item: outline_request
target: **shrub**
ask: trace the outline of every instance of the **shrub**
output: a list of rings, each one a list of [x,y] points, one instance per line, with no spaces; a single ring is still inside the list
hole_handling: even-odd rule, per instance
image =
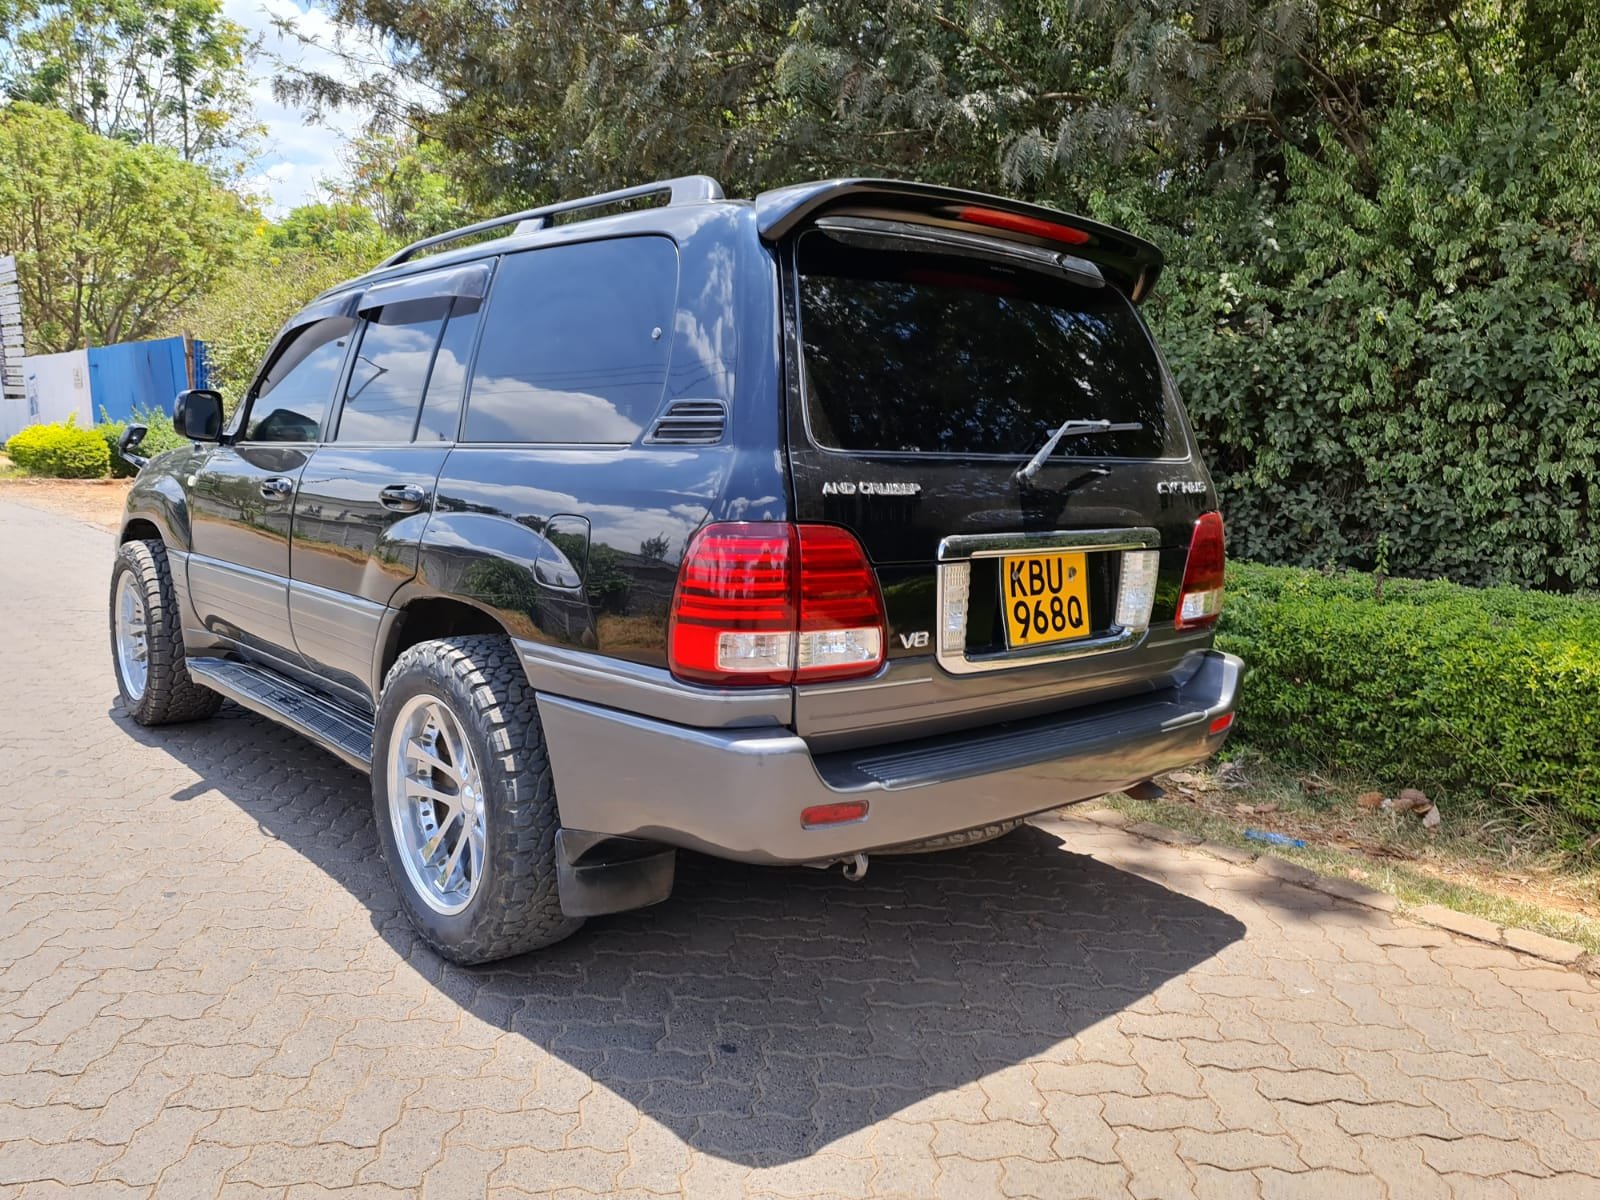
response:
[[[1375,568],[1383,545],[1396,574],[1569,592],[1600,587],[1600,253],[1600,155],[1600,94],[1563,86],[1515,103],[1464,106],[1446,123],[1402,109],[1387,118],[1371,145],[1366,170],[1336,145],[1313,158],[1290,153],[1284,195],[1204,199],[1176,227],[1150,231],[1174,256],[1150,309],[1219,487],[1236,557],[1281,564]]]
[[[78,428],[74,414],[64,423],[33,425],[14,435],[6,444],[6,452],[16,466],[29,474],[62,478],[103,478],[111,472],[111,455],[104,440],[95,429]]]
[[[131,422],[111,422],[102,408],[102,419],[95,429],[103,438],[108,448],[113,476],[120,478],[131,477],[137,474],[137,468],[122,458],[117,450],[117,446],[128,424],[144,424],[147,428],[147,433],[135,452],[143,457],[150,457],[176,447],[190,444],[187,439],[178,434],[172,424],[172,418],[160,409],[134,410]]]
[[[1600,825],[1600,739],[1595,738],[1595,698],[1600,695],[1600,600],[1497,588],[1480,590],[1443,582],[1415,583],[1348,572],[1328,577],[1312,570],[1233,563],[1218,645],[1245,658],[1248,670],[1240,706],[1240,738],[1290,761],[1355,771],[1381,784],[1419,787],[1437,799],[1470,794],[1553,805],[1589,824]]]

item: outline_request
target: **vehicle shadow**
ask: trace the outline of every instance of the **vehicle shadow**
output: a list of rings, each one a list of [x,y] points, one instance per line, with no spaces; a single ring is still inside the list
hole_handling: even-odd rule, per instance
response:
[[[837,870],[749,867],[682,853],[674,895],[654,908],[593,920],[571,940],[535,955],[471,970],[446,965],[421,946],[400,911],[378,852],[365,778],[289,732],[230,704],[212,722],[154,730],[139,728],[113,709],[112,718],[133,740],[168,751],[202,778],[172,798],[181,802],[214,789],[370,906],[374,928],[412,968],[482,1021],[519,1035],[577,1068],[702,1151],[755,1167],[787,1163],[920,1101],[1040,1056],[1071,1060],[1058,1044],[1135,1002],[1242,938],[1244,926],[1222,911],[1063,848],[1060,840],[1029,825],[989,845],[927,856],[874,859],[864,881],[848,883]]]

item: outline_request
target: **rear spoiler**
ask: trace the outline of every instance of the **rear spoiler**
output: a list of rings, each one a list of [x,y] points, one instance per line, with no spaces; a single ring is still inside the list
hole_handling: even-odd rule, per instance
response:
[[[778,242],[823,213],[857,212],[866,215],[891,216],[1020,240],[1035,245],[1056,246],[1097,266],[1137,304],[1151,293],[1164,265],[1164,256],[1154,244],[1116,228],[1048,208],[967,190],[906,181],[878,179],[836,179],[788,186],[759,194],[754,201],[760,235],[767,242]]]

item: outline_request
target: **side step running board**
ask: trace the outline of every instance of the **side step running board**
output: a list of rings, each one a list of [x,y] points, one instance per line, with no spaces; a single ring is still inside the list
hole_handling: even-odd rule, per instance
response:
[[[189,658],[186,665],[194,680],[247,708],[290,727],[358,769],[370,771],[373,750],[373,721],[268,668],[219,658]]]

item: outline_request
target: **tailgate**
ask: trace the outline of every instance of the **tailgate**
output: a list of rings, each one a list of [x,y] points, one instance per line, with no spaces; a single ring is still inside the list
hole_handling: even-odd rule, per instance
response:
[[[879,206],[864,214],[832,212],[800,228],[779,247],[786,279],[789,447],[796,521],[843,525],[861,541],[878,575],[888,615],[888,669],[874,680],[799,688],[796,725],[803,736],[843,744],[916,737],[1171,686],[1188,652],[1209,643],[1209,633],[1179,635],[1170,626],[1195,517],[1214,506],[1214,496],[1154,344],[1129,296],[1091,261],[1025,240],[900,220]]]

